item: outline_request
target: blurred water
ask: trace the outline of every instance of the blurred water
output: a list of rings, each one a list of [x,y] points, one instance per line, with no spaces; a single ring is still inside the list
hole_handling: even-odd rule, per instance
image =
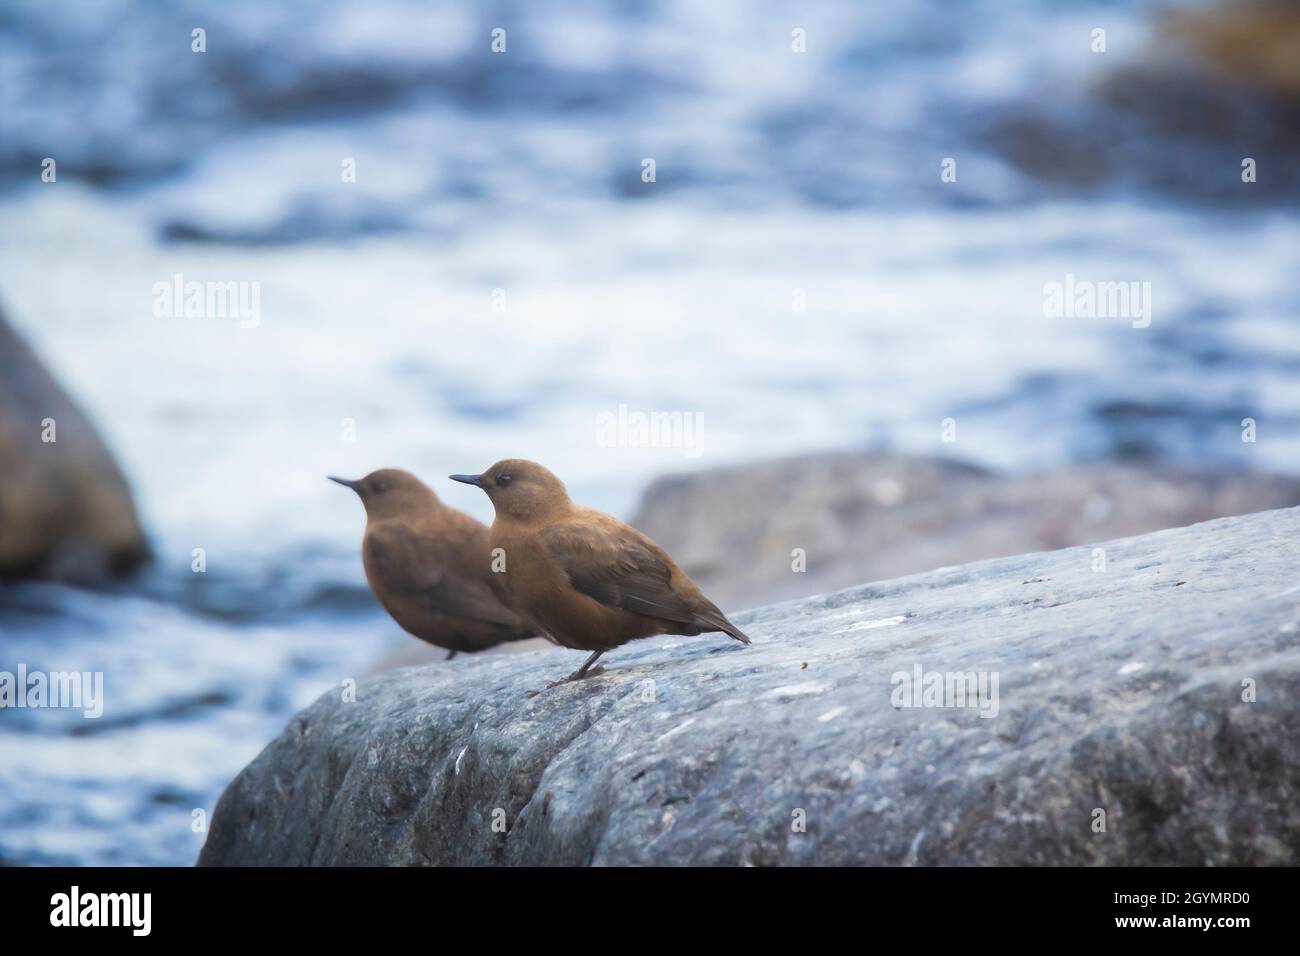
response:
[[[1299,335],[1300,250],[1292,207],[1180,201],[1123,178],[1086,194],[1026,177],[987,142],[986,131],[1027,104],[1085,123],[1085,92],[1104,69],[1144,54],[1150,4],[972,3],[747,5],[727,11],[689,3],[313,4],[113,2],[84,8],[21,2],[0,10],[0,292],[8,314],[92,414],[129,473],[160,560],[137,591],[107,596],[34,585],[0,591],[0,669],[104,670],[107,704],[99,722],[52,710],[0,714],[0,862],[190,863],[201,841],[190,820],[302,704],[361,671],[402,635],[368,598],[357,555],[362,509],[326,476],[402,465],[424,476],[448,502],[488,519],[482,494],[442,479],[511,456],[537,457],[558,471],[578,499],[626,515],[653,474],[803,450],[870,445],[963,457],[1014,470],[1109,457],[1150,457],[1243,468],[1300,471]],[[1044,318],[1042,285],[1065,277],[1151,282],[1153,322]],[[152,287],[180,273],[188,280],[260,282],[261,320],[155,318]],[[701,451],[600,447],[595,418],[618,407],[702,414]],[[1098,22],[1109,30],[1107,56],[1090,54],[1085,37]],[[1256,417],[1268,440],[1244,446],[1239,421]],[[43,156],[59,161],[57,184],[35,182]],[[939,161],[958,157],[958,182],[939,183]],[[489,53],[492,27],[508,28],[507,54]],[[939,444],[944,417],[959,421],[958,444]],[[208,53],[189,52],[193,26],[206,27]],[[792,28],[807,30],[808,54],[790,52]],[[190,553],[206,548],[209,572],[191,574]],[[343,158],[356,158],[357,182],[339,181]],[[641,182],[643,158],[656,159],[657,182]]]

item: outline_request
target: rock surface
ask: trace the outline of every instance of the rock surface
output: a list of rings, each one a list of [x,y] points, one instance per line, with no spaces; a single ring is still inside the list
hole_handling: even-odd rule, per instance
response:
[[[606,674],[527,698],[524,692],[572,669],[581,655],[562,650],[457,660],[449,665],[387,672],[361,681],[354,703],[331,691],[302,713],[231,783],[215,811],[200,864],[1294,864],[1300,862],[1300,570],[1300,509],[1230,518],[1108,543],[1101,553],[1090,547],[993,560],[855,588],[735,616],[756,642],[747,648],[719,635],[645,640],[608,655]],[[980,707],[899,707],[897,674],[909,675],[985,671],[999,680]]]
[[[1191,472],[1162,467],[1107,465],[1019,476],[1003,476],[951,460],[861,452],[801,456],[659,479],[648,488],[632,523],[661,544],[714,601],[731,610],[830,591],[848,586],[981,559],[1053,549],[1192,524],[1213,518],[1300,505],[1300,479],[1277,476]],[[795,548],[805,551],[806,571],[792,571]]]
[[[49,578],[81,584],[95,584],[129,572],[148,559],[149,551],[125,478],[93,427],[28,346],[0,315],[0,459],[5,470],[0,486],[0,579],[26,577]],[[46,418],[54,420],[54,442],[43,441]]]

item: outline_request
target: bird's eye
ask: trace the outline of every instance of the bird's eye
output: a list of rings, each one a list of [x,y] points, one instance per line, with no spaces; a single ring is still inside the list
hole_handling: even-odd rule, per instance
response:
[[[381,480],[373,483],[372,490],[375,493],[380,493],[385,492],[388,488],[387,483]]]
[[[512,480],[512,476],[508,474],[498,474],[495,479],[498,486],[505,486],[510,484]]]

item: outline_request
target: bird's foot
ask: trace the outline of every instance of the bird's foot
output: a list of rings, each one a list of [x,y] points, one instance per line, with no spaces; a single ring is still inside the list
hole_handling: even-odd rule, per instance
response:
[[[551,689],[564,684],[569,683],[589,677],[596,676],[603,673],[605,669],[602,665],[588,669],[584,672],[580,669],[564,678],[554,681],[548,681],[546,689]],[[542,690],[531,690],[526,692],[526,696],[530,698],[537,696],[543,692]]]
[[[548,690],[568,682],[574,679],[572,675],[568,677],[554,681],[548,681],[545,690]],[[535,697],[541,694],[544,690],[530,690],[526,692],[526,697],[530,698]]]

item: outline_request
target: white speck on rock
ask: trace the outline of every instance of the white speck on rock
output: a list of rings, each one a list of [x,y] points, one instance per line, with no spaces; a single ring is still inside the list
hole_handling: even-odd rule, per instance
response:
[[[461,765],[462,760],[469,746],[467,745],[462,748],[458,754],[454,764],[454,774],[457,775],[460,773]]]
[[[826,685],[817,683],[804,683],[773,688],[767,696],[776,697],[800,696],[823,693],[827,689]]]
[[[845,706],[838,706],[821,714],[817,719],[820,722],[828,722],[832,720],[846,712],[848,708]]]
[[[919,848],[924,838],[926,831],[922,828],[915,836],[909,848],[905,865],[912,866],[917,864],[919,853]]]
[[[656,742],[660,743],[670,738],[684,730],[695,722],[695,718],[690,718],[677,726],[658,737]]]
[[[1118,674],[1123,675],[1127,675],[1135,673],[1145,667],[1145,663],[1140,661],[1132,661],[1119,668]]]
[[[906,617],[901,615],[888,618],[856,622],[848,627],[839,629],[832,633],[844,633],[878,628],[896,625],[905,621]]]

